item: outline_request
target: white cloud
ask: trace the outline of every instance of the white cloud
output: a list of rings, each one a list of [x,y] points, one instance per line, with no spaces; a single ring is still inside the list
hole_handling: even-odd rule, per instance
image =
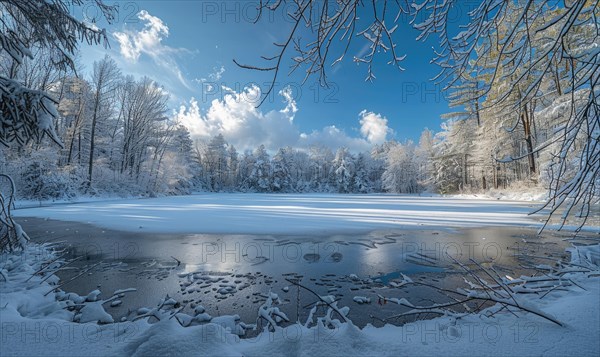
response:
[[[361,119],[360,120],[361,127],[360,130],[361,134],[372,144],[380,144],[386,141],[388,134],[392,134],[392,130],[387,126],[388,120],[384,117],[380,115],[382,114],[377,114],[363,110],[359,115]]]
[[[309,134],[301,133],[296,146],[303,148],[308,148],[314,145],[324,146],[334,150],[343,147],[345,147],[354,152],[368,151],[373,146],[368,141],[362,138],[356,138],[348,136],[345,131],[333,125],[327,126],[318,131],[314,131]]]
[[[283,114],[289,117],[291,122],[292,121],[295,114],[298,110],[297,104],[294,99],[293,96],[291,87],[287,86],[287,87],[280,91],[279,92],[280,95],[284,98],[286,103],[287,103],[286,107],[280,111]]]
[[[223,66],[219,67],[215,67],[213,68],[213,72],[209,74],[209,79],[213,81],[217,81],[221,79],[223,74],[225,71],[225,67]]]
[[[222,77],[226,70],[224,66],[222,65],[219,67],[214,66],[212,72],[208,74],[208,78],[204,77],[200,78],[195,78],[194,81],[195,82],[202,85],[206,86],[207,90],[210,91],[214,88],[213,86],[214,82],[221,80]],[[208,83],[211,82],[213,83]]]
[[[288,110],[263,112],[255,107],[257,102],[261,95],[260,89],[255,86],[245,88],[242,92],[238,93],[228,88],[222,88],[225,93],[222,100],[218,99],[213,100],[205,115],[201,113],[197,101],[193,98],[188,106],[182,106],[176,116],[190,131],[193,138],[207,139],[220,133],[239,150],[253,149],[262,144],[269,148],[276,148],[288,145],[296,140],[299,134],[297,129],[293,124],[293,110]],[[286,107],[295,105],[294,100],[290,99],[293,104],[288,103]]]
[[[132,63],[137,63],[142,54],[149,56],[154,62],[158,66],[174,75],[186,88],[191,89],[186,80],[175,58],[176,55],[188,51],[180,48],[173,48],[167,45],[163,44],[163,40],[169,36],[169,27],[159,18],[150,14],[145,10],[141,10],[137,15],[140,20],[144,23],[144,28],[138,31],[129,29],[122,30],[124,32],[114,32],[113,35],[119,44],[120,48],[120,52],[124,59]]]
[[[137,62],[141,53],[145,53],[151,56],[156,56],[165,51],[162,44],[162,39],[169,36],[169,29],[160,18],[151,15],[145,10],[138,12],[138,18],[145,22],[144,28],[140,31],[115,32],[114,35],[120,45],[121,54],[124,58],[133,62]]]
[[[346,147],[355,152],[369,150],[381,137],[376,137],[373,142],[368,135],[363,134],[366,138],[348,136],[343,130],[335,126],[328,126],[310,133],[302,133],[294,122],[294,117],[298,110],[297,104],[293,97],[291,90],[287,88],[279,92],[286,106],[281,109],[264,112],[255,107],[262,95],[260,89],[255,86],[245,88],[239,93],[229,88],[223,87],[225,94],[222,99],[216,99],[212,101],[206,113],[202,113],[197,101],[193,97],[187,106],[181,106],[179,112],[175,113],[175,117],[190,130],[191,136],[196,139],[206,140],[218,134],[222,134],[228,142],[234,145],[239,151],[252,150],[262,144],[269,150],[274,151],[281,147],[290,146],[298,148],[308,148],[313,145],[320,145],[335,149],[342,147]],[[388,123],[386,118],[370,113],[380,121],[375,121],[379,125]],[[366,113],[361,113],[362,118],[368,117],[367,122],[374,122]],[[384,130],[387,134],[390,130],[385,126]]]

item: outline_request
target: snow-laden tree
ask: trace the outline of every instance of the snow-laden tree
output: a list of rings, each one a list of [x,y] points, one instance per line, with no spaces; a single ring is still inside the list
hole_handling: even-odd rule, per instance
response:
[[[63,170],[57,166],[57,152],[48,147],[42,149],[33,151],[21,156],[22,163],[24,163],[19,176],[15,178],[20,195],[39,201],[51,199],[67,199],[75,197],[77,194],[76,188],[78,187],[76,178],[69,174],[69,170]]]
[[[331,169],[334,177],[334,182],[338,192],[343,193],[354,192],[354,182],[355,170],[354,159],[346,147],[342,147],[337,150],[334,160],[333,160]]]
[[[190,193],[194,186],[193,178],[198,174],[199,168],[197,164],[193,159],[192,155],[193,151],[193,142],[190,136],[190,131],[184,126],[174,121],[173,125],[175,126],[171,133],[171,140],[169,140],[168,145],[165,152],[167,156],[163,161],[163,166],[167,166],[163,169],[164,175],[165,185],[163,190],[158,190],[157,192],[164,192],[177,194]]]
[[[288,166],[288,171],[290,179],[290,183],[292,190],[301,192],[309,190],[310,184],[310,180],[311,164],[309,155],[306,151],[292,148],[290,147],[285,147],[286,162]]]
[[[85,79],[70,75],[68,75],[60,79],[62,95],[59,103],[58,110],[60,115],[57,126],[57,133],[63,142],[64,146],[60,160],[62,165],[70,165],[76,163],[81,164],[84,157],[82,152],[86,150],[83,145],[89,117],[91,93],[89,84]]]
[[[121,147],[121,162],[120,173],[127,173],[139,181],[143,165],[147,159],[149,144],[156,132],[157,125],[166,120],[167,104],[168,96],[162,87],[148,78],[143,78],[136,80],[129,76],[123,83],[124,89],[119,99],[121,108],[123,128],[123,139]]]
[[[251,179],[256,161],[256,159],[253,154],[250,150],[246,150],[242,156],[239,163],[238,170],[240,178],[239,185],[239,190],[243,191],[247,191],[252,189],[252,185],[253,183]]]
[[[329,191],[329,183],[331,168],[331,163],[334,158],[333,152],[327,147],[318,145],[314,145],[309,148],[310,166],[310,188],[314,191]]]
[[[458,34],[450,34],[447,25],[449,8],[454,1],[425,4],[424,11],[433,11],[425,22],[417,26],[425,35],[441,34],[441,47],[434,61],[443,67],[439,79],[446,81],[449,89],[476,80],[478,90],[470,99],[485,99],[487,108],[516,114],[516,118],[504,128],[514,128],[512,138],[519,138],[526,143],[520,154],[499,157],[503,165],[513,160],[527,160],[530,175],[537,175],[536,157],[538,152],[554,146],[554,164],[549,167],[551,180],[549,205],[552,213],[562,207],[565,220],[576,207],[579,215],[587,218],[590,208],[599,201],[598,177],[600,154],[599,132],[600,128],[600,52],[598,41],[600,8],[597,1],[584,1],[562,2],[529,0],[520,2],[486,0],[469,14],[469,22]],[[570,101],[570,110],[564,112],[559,124],[547,141],[535,143],[536,110],[547,100],[552,88],[575,99],[583,92],[584,102]],[[570,170],[574,163],[577,170]]]
[[[352,186],[356,192],[361,193],[368,193],[373,191],[373,184],[370,179],[369,175],[371,167],[370,163],[372,162],[369,155],[365,153],[359,153],[356,157],[354,164],[354,169],[355,173],[353,177],[353,181]]]
[[[17,81],[29,89],[50,92],[52,98],[56,100],[60,100],[62,90],[59,79],[69,73],[73,73],[74,69],[49,65],[47,64],[52,63],[54,57],[52,52],[49,48],[37,46],[31,49],[31,57],[24,57],[20,64],[15,64],[15,62],[11,57],[4,54],[0,56],[0,72],[8,74],[10,78]]]
[[[50,67],[67,68],[74,68],[72,57],[80,40],[92,44],[107,44],[107,36],[105,31],[72,16],[70,11],[73,6],[80,6],[84,4],[84,0],[5,0],[0,3],[0,12],[2,16],[0,23],[0,56],[11,61],[10,71],[0,73],[0,143],[7,146],[11,143],[23,145],[31,140],[40,140],[46,135],[56,142],[60,143],[53,122],[58,116],[56,99],[43,90],[31,88],[17,78],[17,74],[20,66],[24,63],[26,58],[32,58],[37,49],[47,49],[50,58],[45,65]],[[99,11],[110,23],[114,18],[117,8],[103,4],[100,0],[95,0],[94,3]]]
[[[434,133],[426,127],[421,134],[418,144],[415,149],[415,162],[418,172],[418,182],[421,187],[427,190],[433,189],[434,187],[432,178],[434,173],[433,162],[435,154],[434,147]]]
[[[434,152],[434,156],[432,161],[433,169],[432,178],[437,191],[444,194],[457,192],[461,188],[463,180],[463,160],[465,155],[463,141],[455,139],[459,137],[458,133],[464,133],[465,131],[460,129],[461,124],[465,123],[465,121],[450,121],[442,124],[442,131],[435,135]]]
[[[239,160],[238,153],[236,149],[232,144],[227,147],[227,180],[226,184],[229,190],[237,188],[239,181]]]
[[[227,143],[222,134],[218,134],[209,141],[205,148],[203,156],[203,166],[205,169],[204,173],[205,173],[208,185],[210,190],[215,191],[221,190],[226,183],[226,180],[228,176],[228,162]]]
[[[70,13],[71,7],[83,5],[84,0],[2,0],[0,4],[0,60],[4,69],[0,72],[0,144],[7,147],[13,144],[23,146],[33,140],[39,143],[45,135],[58,144],[62,144],[57,134],[54,121],[59,115],[56,107],[57,99],[46,92],[46,86],[51,82],[50,75],[55,67],[61,70],[74,67],[72,58],[78,42],[82,40],[90,44],[107,43],[106,31],[98,29],[95,25],[85,23],[73,17]],[[9,238],[25,236],[20,226],[13,221],[6,206],[11,201],[2,199],[0,203],[2,214],[2,232],[0,250],[11,249],[17,246]],[[46,58],[39,70],[25,70],[25,73],[35,73],[37,82],[30,77],[20,75],[27,64],[25,59],[33,59],[34,55],[43,54]],[[114,18],[116,7],[106,6],[99,0],[94,1],[102,15],[110,22]],[[0,197],[8,193],[0,191]],[[13,181],[7,177],[6,181]]]
[[[254,151],[253,156],[255,160],[252,167],[249,178],[250,186],[253,189],[260,192],[268,192],[271,188],[272,170],[270,156],[266,150],[264,145],[261,145]]]
[[[273,191],[278,192],[287,192],[291,190],[292,186],[292,179],[290,173],[290,166],[288,151],[292,148],[280,148],[277,153],[273,156],[272,161],[272,187]]]
[[[403,193],[417,193],[421,191],[418,182],[418,169],[415,157],[415,148],[413,143],[409,141],[405,144],[395,143],[388,148],[386,160],[386,167],[382,176],[383,186],[388,192]]]
[[[92,184],[96,144],[96,134],[98,123],[112,116],[114,105],[115,94],[121,80],[121,73],[115,61],[107,55],[101,60],[93,63],[92,85],[91,108],[91,120],[89,138],[90,141],[89,146],[88,175],[88,186]]]

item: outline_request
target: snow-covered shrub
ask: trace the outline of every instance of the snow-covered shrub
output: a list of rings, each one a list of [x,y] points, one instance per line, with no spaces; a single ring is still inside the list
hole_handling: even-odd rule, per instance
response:
[[[27,196],[41,201],[42,200],[65,198],[71,198],[75,196],[75,194],[71,194],[72,190],[71,191],[72,183],[68,176],[63,175],[59,172],[48,172],[38,177],[29,176],[27,181],[29,185],[24,187],[22,192]],[[35,163],[29,167],[32,172],[36,172]]]
[[[38,47],[52,51],[54,55],[52,62],[44,64],[60,68],[74,67],[72,58],[78,41],[84,40],[90,44],[99,44],[107,40],[106,32],[77,19],[71,15],[69,10],[74,5],[83,5],[82,0],[56,0],[51,2],[42,0],[23,1],[19,0],[8,0],[0,3],[0,13],[2,13],[2,25],[0,29],[0,55],[12,61],[11,77],[17,70],[27,59],[33,58],[32,48]],[[33,140],[39,141],[46,135],[56,142],[60,143],[53,122],[58,116],[55,99],[44,92],[44,88],[30,88],[22,84],[17,78],[10,77],[2,71],[0,77],[0,144],[9,145],[15,143],[20,147]],[[108,21],[113,19],[116,8],[104,5],[100,0],[97,7]]]
[[[33,159],[24,168],[20,175],[19,195],[22,197],[30,198],[42,201],[43,200],[60,199],[64,198],[69,199],[77,196],[77,182],[74,175],[68,170],[60,170],[51,162],[40,160],[40,161]]]

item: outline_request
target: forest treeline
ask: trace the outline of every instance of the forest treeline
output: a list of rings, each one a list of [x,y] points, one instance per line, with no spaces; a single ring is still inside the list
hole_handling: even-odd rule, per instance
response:
[[[572,96],[562,94],[559,88],[568,81],[568,68],[557,65],[555,78],[546,83],[548,94],[534,107],[526,106],[520,111],[486,108],[486,103],[463,103],[459,92],[450,99],[460,111],[448,113],[439,133],[425,129],[417,143],[390,141],[373,147],[370,152],[352,152],[343,146],[334,150],[322,144],[304,148],[285,147],[271,152],[262,146],[240,153],[222,134],[204,141],[192,140],[188,129],[179,123],[168,106],[169,95],[159,84],[149,79],[123,75],[110,56],[96,62],[89,78],[82,78],[43,66],[45,53],[41,52],[26,62],[16,72],[28,85],[49,91],[58,103],[58,119],[52,124],[62,147],[32,141],[26,145],[1,149],[0,168],[15,179],[21,197],[32,199],[66,199],[84,195],[146,196],[182,194],[198,191],[371,193],[375,192],[418,193],[425,191],[442,193],[477,192],[517,185],[531,187],[546,184],[555,148],[551,145],[536,152],[532,149],[549,140],[568,114]],[[583,98],[585,91],[576,93]]]

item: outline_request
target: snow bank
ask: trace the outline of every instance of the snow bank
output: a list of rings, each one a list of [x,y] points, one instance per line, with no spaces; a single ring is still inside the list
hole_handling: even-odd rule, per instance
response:
[[[164,233],[291,234],[366,231],[376,229],[399,229],[496,226],[538,226],[540,216],[527,216],[537,205],[527,202],[505,201],[448,197],[425,197],[402,195],[348,195],[326,194],[230,194],[216,193],[185,196],[61,205],[14,210],[14,216],[30,216],[95,224],[110,229]]]
[[[514,190],[510,191],[498,190],[491,190],[485,193],[473,194],[466,193],[462,194],[450,195],[446,197],[469,199],[500,200],[518,201],[537,202],[542,203],[547,199],[548,195],[547,191],[524,191]]]
[[[139,197],[114,197],[92,196],[78,196],[73,198],[68,199],[64,198],[60,199],[36,200],[28,199],[17,199],[14,203],[16,209],[32,208],[61,205],[66,205],[86,203],[91,203],[119,201],[125,199],[143,199]]]

